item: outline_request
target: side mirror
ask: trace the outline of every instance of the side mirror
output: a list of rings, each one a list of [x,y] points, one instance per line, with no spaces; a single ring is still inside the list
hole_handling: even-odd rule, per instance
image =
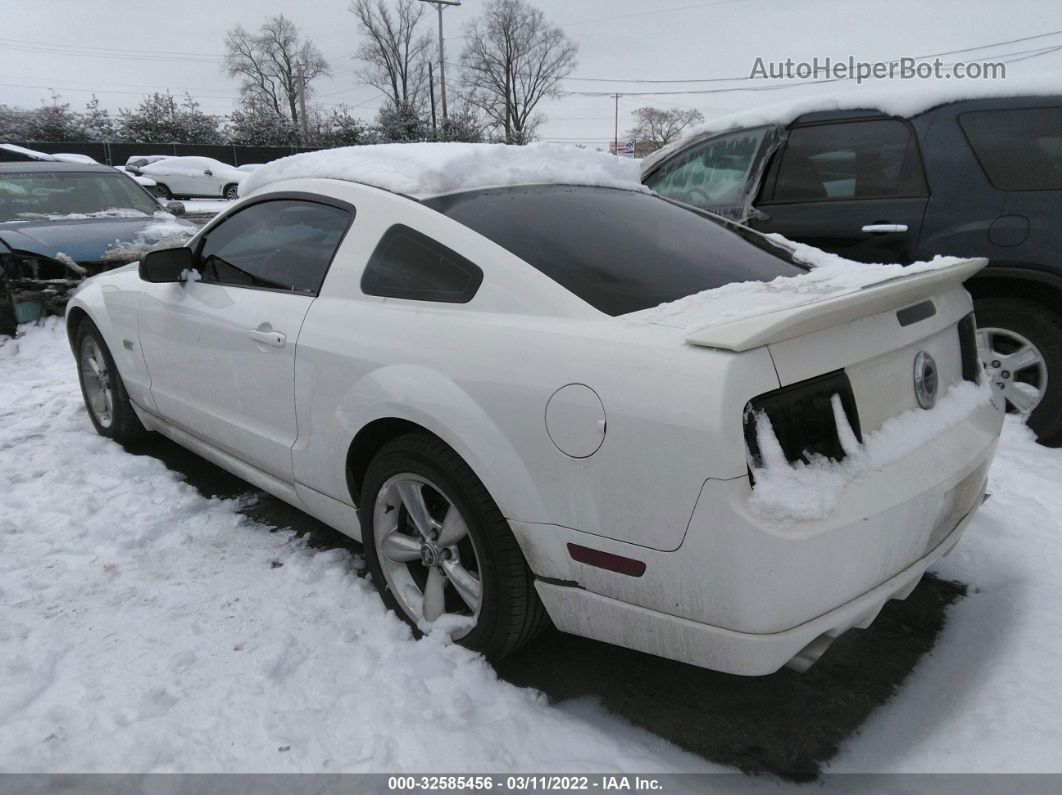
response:
[[[194,259],[192,249],[185,247],[164,249],[149,252],[140,260],[138,273],[141,280],[152,283],[176,283],[184,281],[184,272],[194,269]]]
[[[202,173],[207,176],[212,176],[213,174],[212,170],[208,169],[207,169]]]
[[[182,202],[176,201],[169,201],[164,204],[166,211],[176,216],[183,216],[186,212],[185,206]]]

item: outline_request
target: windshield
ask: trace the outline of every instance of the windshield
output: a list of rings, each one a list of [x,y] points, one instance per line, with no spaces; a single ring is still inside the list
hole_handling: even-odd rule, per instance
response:
[[[0,221],[53,219],[88,217],[150,216],[161,209],[159,205],[130,178],[117,173],[62,171],[0,172]]]
[[[648,193],[617,189],[546,185],[484,190],[428,199],[424,203],[502,246],[601,311],[612,316],[638,311],[734,282],[763,281],[807,272],[789,258],[788,253],[753,231],[691,207]]]

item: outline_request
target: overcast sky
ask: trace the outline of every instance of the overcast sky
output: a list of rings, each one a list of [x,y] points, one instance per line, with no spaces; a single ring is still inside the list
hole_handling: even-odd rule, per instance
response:
[[[631,110],[644,105],[695,107],[708,117],[807,91],[831,90],[817,87],[754,92],[633,96],[634,91],[682,91],[765,85],[761,82],[640,84],[623,80],[705,80],[748,76],[757,57],[775,61],[829,56],[873,61],[924,55],[1059,31],[1053,35],[947,58],[1035,57],[1010,65],[1010,77],[1047,71],[1062,75],[1062,50],[1038,54],[1043,47],[1062,46],[1062,2],[1058,0],[888,0],[718,0],[698,3],[684,0],[530,0],[579,43],[578,68],[564,86],[567,91],[628,92],[619,99],[619,130],[631,126]],[[103,105],[113,110],[135,104],[151,90],[189,91],[210,113],[227,114],[238,94],[238,83],[219,71],[225,32],[238,23],[253,29],[265,16],[284,12],[310,37],[330,61],[335,75],[316,83],[317,101],[326,105],[346,103],[370,119],[381,101],[378,92],[356,80],[352,55],[359,36],[345,0],[103,0],[0,0],[0,104],[34,106],[53,89],[78,108],[95,92]],[[543,138],[605,146],[613,134],[613,98],[571,95],[540,106],[549,119],[540,132]],[[468,0],[445,12],[447,60],[457,62],[462,42],[462,25],[479,13],[485,0]],[[428,9],[427,30],[435,32],[434,10]],[[460,80],[455,68],[446,75],[451,87]]]

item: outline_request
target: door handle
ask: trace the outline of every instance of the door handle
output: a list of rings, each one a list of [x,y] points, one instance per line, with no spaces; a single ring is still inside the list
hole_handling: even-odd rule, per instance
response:
[[[902,233],[908,231],[908,226],[905,224],[877,223],[862,226],[861,231],[865,233]]]
[[[286,335],[282,332],[270,330],[269,331],[253,329],[247,332],[248,336],[257,342],[279,348],[285,347],[286,343]]]

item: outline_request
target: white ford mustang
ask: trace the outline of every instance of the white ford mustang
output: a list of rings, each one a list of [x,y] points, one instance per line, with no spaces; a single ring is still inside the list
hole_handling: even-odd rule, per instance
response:
[[[952,548],[980,501],[1002,421],[1002,402],[980,374],[969,296],[960,284],[984,261],[939,262],[908,268],[829,263],[811,269],[775,242],[649,192],[638,184],[638,166],[604,154],[548,146],[400,145],[314,152],[269,164],[248,177],[241,199],[182,248],[150,253],[141,263],[88,280],[69,304],[67,323],[91,420],[100,433],[122,442],[145,430],[161,433],[362,542],[373,578],[388,605],[421,631],[443,631],[494,659],[518,648],[549,620],[565,631],[728,672],[764,675],[786,664],[806,669],[842,631],[868,625],[888,599],[906,597],[932,562]]]

